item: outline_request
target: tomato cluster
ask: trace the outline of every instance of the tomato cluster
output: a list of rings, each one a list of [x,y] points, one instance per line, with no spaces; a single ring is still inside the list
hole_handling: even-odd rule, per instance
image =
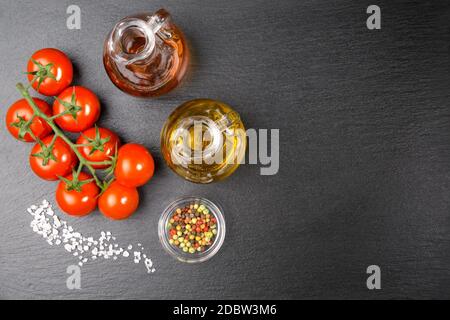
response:
[[[43,100],[29,96],[27,88],[17,85],[24,98],[11,105],[6,115],[6,124],[9,131],[15,138],[27,142],[36,142],[31,151],[29,158],[31,168],[36,175],[46,180],[60,180],[56,190],[56,200],[61,209],[68,214],[76,216],[84,216],[98,208],[107,217],[114,219],[126,219],[139,207],[139,194],[136,188],[148,182],[154,174],[154,161],[152,155],[144,146],[133,143],[122,145],[118,135],[111,130],[95,126],[101,111],[99,99],[91,90],[80,86],[71,86],[73,75],[73,68],[70,60],[60,49],[46,48],[35,52],[29,60],[27,70],[30,86],[43,95],[54,97],[53,107]],[[65,135],[62,130],[80,134],[75,144]],[[101,170],[106,172],[107,181],[101,181],[97,176],[95,170]]]

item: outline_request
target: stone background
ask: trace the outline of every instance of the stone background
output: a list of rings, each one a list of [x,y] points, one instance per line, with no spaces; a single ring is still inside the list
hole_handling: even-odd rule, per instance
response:
[[[128,220],[120,222],[108,221],[97,212],[82,219],[63,217],[85,235],[96,236],[102,230],[111,230],[122,244],[141,242],[153,259],[158,272],[150,275],[129,260],[97,261],[85,264],[82,269],[82,289],[71,291],[66,288],[66,267],[78,261],[60,247],[51,247],[30,229],[26,208],[46,198],[53,203],[56,184],[40,180],[29,170],[28,157],[31,146],[14,141],[3,126],[0,132],[1,151],[0,158],[0,298],[63,298],[67,299],[116,298],[160,299],[267,298],[450,298],[450,76],[449,71],[450,11],[447,3],[432,1],[376,1],[382,11],[382,30],[370,31],[366,28],[366,9],[373,1],[223,0],[193,1],[86,1],[11,1],[1,0],[0,91],[2,119],[9,105],[19,98],[14,86],[19,81],[25,81],[26,61],[35,50],[45,47],[58,47],[70,56],[76,68],[75,83],[91,88],[100,97],[103,108],[100,124],[117,131],[124,141],[141,143],[150,148],[157,162],[157,171],[153,181],[140,190],[142,199],[139,211]],[[247,128],[280,128],[280,172],[274,176],[260,176],[260,165],[244,165],[226,181],[210,185],[196,185],[182,180],[165,165],[159,150],[159,132],[171,111],[184,101],[201,97],[214,98],[228,103],[240,113]],[[188,80],[174,92],[157,99],[139,99],[128,96],[116,89],[107,77],[102,64],[102,47],[105,36],[120,18],[141,11],[155,11],[162,6],[168,9],[189,40],[193,57]],[[157,236],[157,223],[162,210],[170,201],[184,195],[204,196],[221,204],[224,208],[228,232],[223,248],[212,260],[198,265],[182,264],[163,252]],[[366,287],[366,267],[373,264],[380,265],[382,272],[382,291],[369,291]],[[82,11],[82,30],[67,30],[66,9],[69,4],[78,4]]]

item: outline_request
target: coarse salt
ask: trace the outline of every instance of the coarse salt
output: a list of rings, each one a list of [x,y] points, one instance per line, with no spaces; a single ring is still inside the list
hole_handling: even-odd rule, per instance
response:
[[[43,200],[41,205],[32,205],[26,211],[33,216],[33,220],[30,222],[30,226],[34,232],[40,235],[47,241],[49,245],[59,245],[63,244],[65,250],[74,256],[78,256],[78,265],[81,266],[90,260],[95,260],[100,257],[107,259],[111,258],[116,261],[120,255],[125,258],[131,257],[129,252],[120,247],[118,243],[111,243],[117,239],[110,231],[101,231],[98,240],[93,237],[85,237],[79,232],[75,231],[73,227],[68,225],[66,221],[60,219],[54,212],[50,204],[47,200]],[[155,268],[153,268],[153,262],[144,254],[140,250],[144,249],[140,243],[138,243],[139,250],[134,251],[132,256],[134,263],[139,264],[144,257],[144,265],[149,273],[155,272]],[[126,247],[130,250],[134,247],[131,244]],[[83,256],[85,254],[91,255],[89,257]]]

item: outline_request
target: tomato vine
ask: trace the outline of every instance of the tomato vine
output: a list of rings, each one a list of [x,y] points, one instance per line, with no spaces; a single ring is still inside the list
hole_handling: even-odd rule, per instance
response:
[[[84,167],[89,171],[98,187],[103,191],[107,189],[114,179],[113,170],[117,157],[117,147],[116,150],[116,155],[110,157],[111,160],[101,161],[98,162],[86,160],[79,151],[77,147],[80,147],[71,141],[55,123],[54,120],[68,113],[63,112],[50,117],[40,110],[29,93],[30,86],[25,87],[22,83],[18,83],[16,87],[19,92],[28,103],[33,110],[34,114],[28,121],[22,121],[16,125],[21,127],[20,128],[22,138],[27,132],[38,143],[42,146],[42,150],[40,153],[32,156],[42,157],[44,166],[53,156],[52,150],[57,136],[60,138],[73,150],[79,161],[78,169],[73,174],[74,180],[79,176],[79,174]],[[35,135],[29,127],[36,116],[43,120],[50,126],[54,133],[55,137],[49,145],[44,145],[41,139]],[[97,175],[93,165],[108,165],[107,174],[106,178],[102,181]],[[103,144],[108,141],[104,139],[94,139],[89,141],[88,145],[100,150]],[[70,112],[70,113],[74,112],[77,107],[72,100]],[[74,181],[73,180],[71,188],[78,189],[77,181]]]

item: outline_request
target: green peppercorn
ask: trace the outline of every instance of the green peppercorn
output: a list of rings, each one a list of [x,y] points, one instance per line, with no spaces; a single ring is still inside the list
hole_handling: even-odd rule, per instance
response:
[[[168,222],[167,226],[170,236],[169,243],[177,247],[183,251],[192,254],[198,252],[203,252],[209,248],[213,243],[217,234],[216,223],[216,219],[213,213],[203,204],[193,203],[184,207],[176,208],[173,213]]]

